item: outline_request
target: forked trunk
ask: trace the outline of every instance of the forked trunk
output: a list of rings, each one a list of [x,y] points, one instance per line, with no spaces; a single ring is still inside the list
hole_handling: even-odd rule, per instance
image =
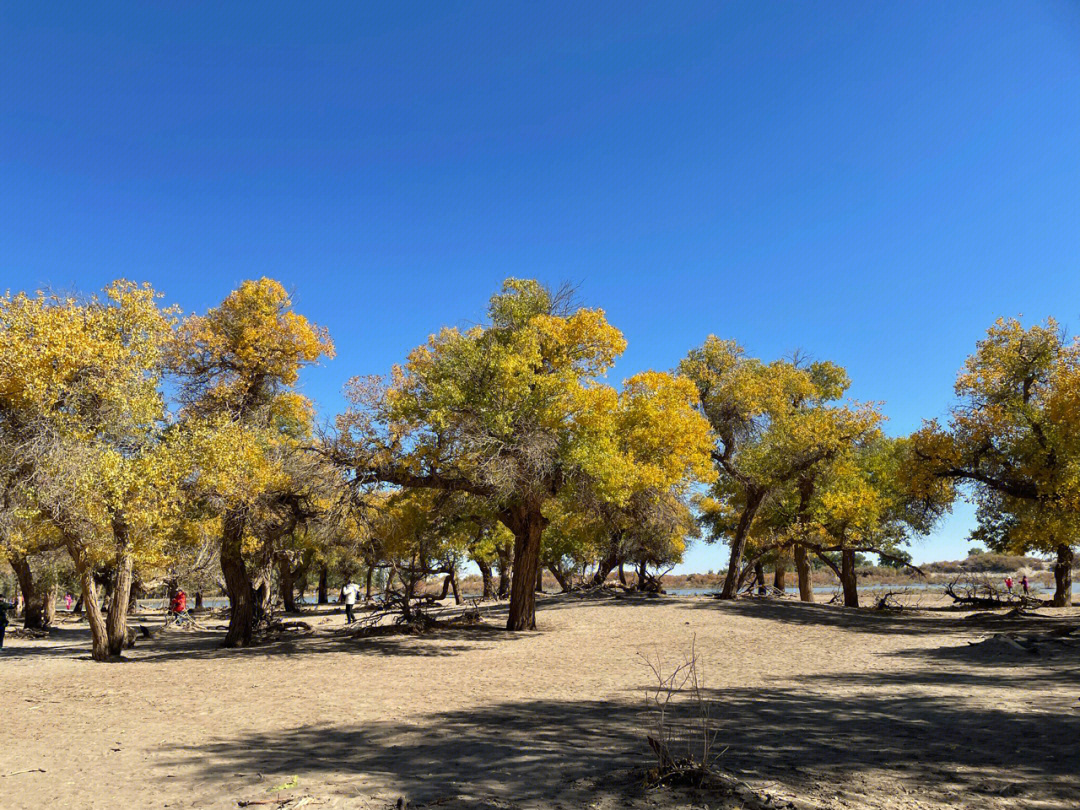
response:
[[[855,569],[856,556],[854,550],[844,549],[841,553],[841,580],[843,588],[845,607],[859,607],[859,602],[857,588],[857,577]]]
[[[803,544],[799,543],[794,546],[794,556],[797,573],[800,596],[800,600],[804,602],[814,602],[814,597],[812,587],[812,576],[811,569],[806,548]]]
[[[782,562],[776,562],[774,570],[774,587],[782,592],[786,591],[786,563]]]
[[[739,573],[748,535],[757,510],[763,497],[754,492],[747,500],[740,517],[732,543],[728,569],[721,595],[721,599],[734,599],[737,594],[737,588]]]
[[[1067,607],[1071,605],[1072,599],[1072,569],[1074,561],[1074,551],[1069,544],[1060,544],[1057,548],[1057,560],[1054,568],[1055,588],[1052,605],[1056,607]]]
[[[243,647],[251,644],[254,626],[255,614],[254,594],[249,574],[242,553],[242,540],[245,520],[242,513],[234,511],[226,514],[224,521],[220,560],[230,606],[230,617],[227,633],[221,645],[228,648]]]
[[[515,536],[514,551],[507,629],[513,631],[535,629],[535,588],[537,580],[542,533],[547,522],[542,513],[538,504],[527,504],[505,511],[500,518]]]
[[[319,605],[329,604],[328,579],[328,570],[326,565],[322,565],[320,569],[319,575],[317,600]],[[368,589],[367,598],[370,599],[370,589],[371,585],[370,568],[368,569]]]
[[[132,559],[129,550],[125,547],[118,559],[106,623],[109,656],[119,657],[127,643],[127,625],[128,605],[131,593],[132,577]]]

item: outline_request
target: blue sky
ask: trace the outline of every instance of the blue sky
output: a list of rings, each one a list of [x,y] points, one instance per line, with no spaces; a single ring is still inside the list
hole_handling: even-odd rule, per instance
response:
[[[1075,332],[1080,326],[1080,8],[1073,2],[905,2],[878,3],[316,3],[8,3],[0,7],[0,288],[97,287],[118,276],[150,281],[188,311],[211,307],[242,279],[269,274],[293,289],[300,310],[332,331],[339,357],[305,376],[305,388],[327,414],[341,407],[340,386],[352,374],[382,372],[440,325],[480,320],[487,297],[507,275],[576,282],[586,303],[604,308],[630,341],[613,381],[645,368],[669,368],[710,333],[739,339],[752,354],[771,359],[797,348],[847,366],[857,399],[883,401],[891,433],[905,433],[949,407],[955,371],[996,316],[1057,317]],[[917,560],[963,556],[971,511],[965,508],[914,552]],[[706,547],[690,553],[688,569],[719,568],[726,552]]]

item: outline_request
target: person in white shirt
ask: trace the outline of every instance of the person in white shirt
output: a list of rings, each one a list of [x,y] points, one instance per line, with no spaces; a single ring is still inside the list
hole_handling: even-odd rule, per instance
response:
[[[353,610],[360,590],[360,587],[348,578],[341,591],[341,598],[345,605],[346,619],[346,624],[350,624],[354,622],[355,618]]]

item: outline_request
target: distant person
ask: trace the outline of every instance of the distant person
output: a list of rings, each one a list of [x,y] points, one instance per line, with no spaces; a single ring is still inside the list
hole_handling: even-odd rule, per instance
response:
[[[1021,583],[1022,588],[1025,596],[1029,594],[1029,582],[1028,578],[1026,574],[1022,576]]]
[[[1010,594],[1012,593],[1013,585],[1013,580],[1011,576],[1007,576],[1004,581],[1005,585],[1007,589]]]
[[[64,597],[65,610],[70,613],[73,608],[73,595],[69,592],[67,592]]]
[[[179,620],[185,615],[187,604],[187,598],[186,594],[182,589],[178,589],[174,595],[170,603],[169,612],[173,618]]]
[[[7,610],[15,610],[15,604],[7,602],[5,595],[0,595],[0,649],[2,649],[8,621]]]
[[[360,586],[353,582],[350,577],[346,582],[341,591],[341,598],[345,605],[346,619],[346,625],[355,622],[354,609],[358,595],[360,591]]]

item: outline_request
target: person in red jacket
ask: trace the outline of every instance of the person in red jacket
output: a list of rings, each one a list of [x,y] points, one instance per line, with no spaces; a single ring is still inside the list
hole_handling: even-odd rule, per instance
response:
[[[181,617],[186,611],[186,605],[187,599],[186,594],[182,589],[178,589],[171,600],[170,607],[170,613],[176,618]]]

